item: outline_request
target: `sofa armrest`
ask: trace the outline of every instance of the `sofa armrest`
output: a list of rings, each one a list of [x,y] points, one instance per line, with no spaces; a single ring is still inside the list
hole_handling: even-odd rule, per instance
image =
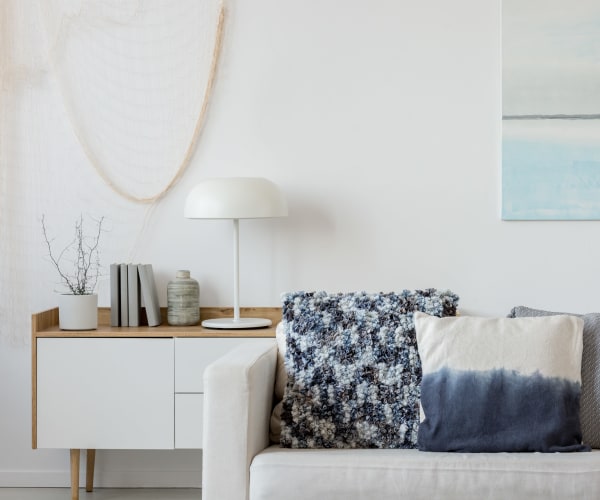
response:
[[[277,346],[273,339],[247,341],[207,367],[204,374],[203,462],[202,481],[202,500],[244,500],[248,498],[250,464],[255,455],[269,445],[269,426],[272,404],[277,355]]]

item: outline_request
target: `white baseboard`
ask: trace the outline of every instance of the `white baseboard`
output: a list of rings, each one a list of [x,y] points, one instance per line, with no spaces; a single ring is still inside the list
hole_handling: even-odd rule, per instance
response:
[[[154,488],[201,488],[201,478],[198,470],[106,470],[96,472],[94,483],[94,487],[129,488],[143,487]],[[0,471],[0,487],[70,487],[70,471]],[[85,474],[82,470],[80,474],[80,486],[85,487]]]

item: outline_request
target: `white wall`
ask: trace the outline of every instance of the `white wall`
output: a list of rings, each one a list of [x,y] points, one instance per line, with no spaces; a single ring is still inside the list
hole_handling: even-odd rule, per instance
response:
[[[461,296],[460,306],[464,314],[504,315],[516,304],[579,312],[598,310],[596,277],[600,272],[596,251],[600,241],[598,222],[504,222],[500,220],[501,88],[501,0],[409,1],[328,0],[308,2],[269,0],[230,0],[222,58],[209,116],[188,172],[168,195],[149,210],[115,198],[90,167],[69,127],[52,72],[42,74],[40,86],[26,89],[10,108],[22,122],[15,136],[20,169],[52,168],[54,187],[18,185],[18,189],[43,193],[30,209],[23,206],[23,245],[33,240],[38,247],[24,247],[30,266],[23,266],[30,287],[16,292],[31,312],[55,305],[52,271],[44,261],[38,233],[39,216],[51,207],[68,225],[74,210],[108,215],[111,229],[104,241],[104,265],[114,261],[153,262],[162,290],[175,269],[188,268],[201,284],[201,305],[231,305],[231,229],[227,223],[185,220],[181,214],[186,193],[203,176],[263,175],[279,184],[289,199],[290,215],[287,219],[241,222],[241,305],[278,305],[280,293],[287,290],[382,291],[430,287],[450,288]],[[0,345],[0,485],[68,484],[68,455],[65,451],[30,450],[30,344],[12,340]],[[198,484],[199,455],[193,453],[98,452],[99,484]],[[34,133],[54,137],[46,166],[30,164],[24,130],[31,127],[40,111],[57,119],[37,123]],[[18,305],[9,314],[20,314],[17,324],[29,328]]]

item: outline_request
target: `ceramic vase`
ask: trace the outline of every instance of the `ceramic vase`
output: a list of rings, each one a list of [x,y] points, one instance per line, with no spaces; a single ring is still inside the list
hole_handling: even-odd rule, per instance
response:
[[[176,278],[168,283],[167,290],[168,313],[167,318],[169,325],[176,326],[190,326],[198,324],[200,319],[199,308],[199,284],[195,279],[191,278],[189,270],[179,270],[176,274]]]

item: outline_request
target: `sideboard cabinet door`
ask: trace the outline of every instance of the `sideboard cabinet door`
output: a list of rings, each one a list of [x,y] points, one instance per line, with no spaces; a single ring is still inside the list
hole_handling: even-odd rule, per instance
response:
[[[142,449],[172,449],[174,444],[174,339],[168,338],[37,338],[37,443],[39,448]]]

